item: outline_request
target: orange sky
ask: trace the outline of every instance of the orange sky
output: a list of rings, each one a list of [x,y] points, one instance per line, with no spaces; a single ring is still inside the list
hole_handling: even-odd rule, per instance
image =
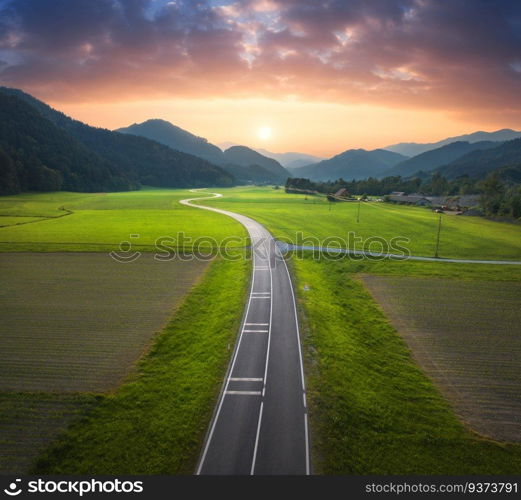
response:
[[[496,130],[506,123],[484,125],[483,121],[474,122],[448,115],[442,111],[396,109],[365,105],[347,105],[318,102],[279,101],[264,99],[217,99],[209,100],[187,99],[167,99],[150,101],[128,101],[117,103],[84,103],[80,104],[56,102],[52,104],[66,113],[89,124],[113,129],[155,118],[165,119],[216,144],[228,141],[267,149],[274,152],[297,151],[320,156],[330,156],[350,148],[374,149],[398,142],[430,142],[476,130]],[[261,126],[270,126],[273,135],[264,141],[257,136]]]

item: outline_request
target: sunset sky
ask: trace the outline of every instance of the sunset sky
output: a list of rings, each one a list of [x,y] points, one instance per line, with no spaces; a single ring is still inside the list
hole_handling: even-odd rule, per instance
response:
[[[521,0],[279,0],[208,1],[126,0],[0,0],[0,84],[25,90],[70,115],[92,125],[114,128],[160,117],[216,143],[230,141],[279,152],[296,151],[328,156],[352,147],[375,148],[402,141],[428,142],[476,130],[521,129]],[[271,134],[258,134],[262,127],[270,127]]]

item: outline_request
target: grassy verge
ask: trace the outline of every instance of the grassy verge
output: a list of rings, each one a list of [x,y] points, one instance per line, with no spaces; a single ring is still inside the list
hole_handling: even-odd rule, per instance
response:
[[[481,438],[464,427],[429,379],[413,361],[408,349],[356,276],[359,271],[371,272],[376,267],[382,275],[388,272],[399,274],[398,264],[337,262],[305,259],[291,262],[297,277],[297,291],[304,335],[314,462],[316,472],[330,474],[428,474],[519,473],[521,469],[521,446],[501,444]],[[462,274],[469,279],[480,279],[493,273],[491,266],[473,266],[472,270],[451,271],[454,278]],[[436,275],[446,263],[416,267],[408,264],[400,273],[428,275],[430,269]],[[500,279],[505,279],[514,266],[501,270],[496,266]]]
[[[89,394],[79,394],[37,393],[2,391],[0,395],[0,474],[8,474],[19,475],[27,472],[37,456],[73,422],[95,406],[100,396]]]
[[[141,361],[134,376],[114,394],[104,397],[100,404],[76,424],[39,458],[33,472],[43,474],[49,473],[78,474],[188,474],[193,472],[205,431],[208,425],[233,346],[245,300],[249,266],[245,258],[235,261],[216,260],[210,267],[204,279],[185,300],[170,323],[159,336],[150,353]]]

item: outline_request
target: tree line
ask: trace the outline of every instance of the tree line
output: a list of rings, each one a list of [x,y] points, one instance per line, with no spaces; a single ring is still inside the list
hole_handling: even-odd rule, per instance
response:
[[[425,196],[453,196],[473,194],[480,194],[480,204],[485,215],[494,216],[508,216],[516,218],[521,218],[521,184],[516,180],[521,168],[517,167],[507,167],[490,172],[485,179],[473,179],[468,176],[462,176],[450,181],[437,171],[425,178],[403,178],[399,176],[392,176],[381,179],[370,177],[366,179],[347,181],[341,178],[333,181],[316,182],[306,178],[288,178],[285,187],[287,192],[332,194],[343,188],[351,195],[362,196],[384,196],[394,192],[403,192],[407,194],[418,193]],[[502,175],[507,172],[508,176]]]

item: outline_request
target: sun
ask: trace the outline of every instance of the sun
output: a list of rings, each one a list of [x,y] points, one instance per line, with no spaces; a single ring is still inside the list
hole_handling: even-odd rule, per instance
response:
[[[272,131],[271,127],[267,126],[261,126],[258,130],[257,134],[258,136],[261,140],[268,140],[272,135]]]

